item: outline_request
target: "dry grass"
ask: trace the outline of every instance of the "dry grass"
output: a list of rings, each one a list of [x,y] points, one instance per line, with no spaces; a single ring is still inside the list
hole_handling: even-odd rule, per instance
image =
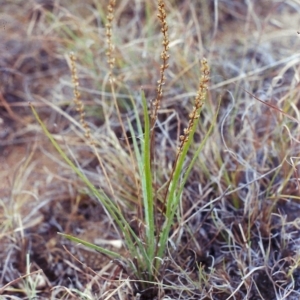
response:
[[[267,299],[300,299],[299,169],[299,87],[300,37],[296,34],[300,27],[300,4],[296,1],[174,1],[166,1],[169,47],[168,67],[162,80],[166,82],[156,121],[156,183],[158,187],[168,181],[179,144],[179,137],[187,127],[200,76],[199,62],[205,55],[211,68],[211,82],[208,97],[202,111],[195,139],[195,148],[201,142],[211,123],[221,97],[221,106],[218,123],[200,155],[185,187],[171,233],[165,260],[159,276],[144,291],[120,263],[113,263],[103,255],[74,244],[58,236],[57,231],[70,234],[115,251],[128,258],[119,232],[104,210],[89,193],[71,169],[61,160],[35,120],[28,106],[29,101],[34,105],[55,139],[78,164],[92,183],[114,198],[137,233],[140,227],[137,209],[141,194],[135,189],[136,171],[126,147],[126,140],[130,135],[127,119],[134,120],[133,107],[137,107],[142,118],[140,91],[142,85],[148,101],[156,98],[157,82],[160,78],[161,35],[156,3],[151,1],[117,1],[112,31],[114,70],[106,62],[106,1],[35,1],[5,1],[1,4],[0,21],[1,54],[0,59],[0,163],[0,299]],[[85,108],[85,119],[105,171],[91,150],[73,100],[72,88],[70,51],[76,53],[79,89]],[[120,124],[109,85],[110,71],[115,79],[115,93],[124,128]]]

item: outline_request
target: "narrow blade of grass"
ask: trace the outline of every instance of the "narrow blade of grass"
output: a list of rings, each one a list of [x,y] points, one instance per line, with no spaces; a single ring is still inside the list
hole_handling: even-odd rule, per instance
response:
[[[79,243],[89,248],[104,254],[108,256],[113,259],[118,259],[122,260],[123,258],[121,255],[115,252],[108,250],[104,248],[91,243],[87,242],[83,240],[67,234],[61,233],[57,233],[60,235],[74,242]]]
[[[144,171],[142,175],[145,192],[144,205],[145,218],[147,229],[146,227],[147,245],[147,252],[150,260],[154,259],[155,240],[154,233],[155,235],[154,220],[154,212],[153,195],[152,176],[150,152],[150,124],[146,99],[144,94],[142,91],[142,100],[144,116],[144,141],[142,153],[143,153],[144,165]]]

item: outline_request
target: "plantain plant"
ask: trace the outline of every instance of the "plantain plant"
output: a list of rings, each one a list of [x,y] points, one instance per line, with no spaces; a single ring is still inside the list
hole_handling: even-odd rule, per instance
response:
[[[126,259],[118,253],[63,233],[58,233],[66,238],[107,255],[122,267],[132,279],[141,282],[140,289],[144,289],[158,278],[167,253],[168,242],[185,184],[196,160],[215,124],[217,112],[206,135],[193,153],[191,153],[194,137],[203,105],[205,101],[209,80],[209,68],[207,60],[203,58],[201,62],[201,75],[197,92],[189,117],[189,121],[180,138],[176,156],[168,179],[163,186],[159,187],[154,182],[157,170],[155,163],[156,158],[155,137],[156,133],[155,129],[163,97],[169,58],[169,44],[167,18],[164,1],[158,0],[158,19],[160,23],[163,38],[162,45],[160,75],[158,80],[155,100],[149,106],[143,91],[140,96],[143,109],[143,117],[140,116],[136,104],[133,104],[135,126],[132,120],[127,120],[132,142],[132,146],[129,142],[121,116],[115,91],[115,79],[112,74],[115,66],[114,53],[114,47],[112,41],[112,23],[114,18],[115,0],[109,0],[106,29],[107,47],[107,59],[110,69],[109,82],[120,123],[126,140],[127,150],[137,171],[136,184],[141,200],[137,214],[137,218],[143,225],[138,232],[134,231],[121,208],[116,203],[103,189],[96,188],[83,172],[68,156],[50,133],[32,105],[32,111],[44,132],[63,159],[79,177],[93,195],[104,207],[115,223],[122,234],[128,254]],[[80,97],[78,77],[75,63],[76,59],[75,54],[70,54],[71,68],[74,90],[74,101],[80,116],[80,121],[87,139],[104,171],[105,170],[90,129],[84,118],[84,105]],[[161,222],[154,221],[159,217]]]

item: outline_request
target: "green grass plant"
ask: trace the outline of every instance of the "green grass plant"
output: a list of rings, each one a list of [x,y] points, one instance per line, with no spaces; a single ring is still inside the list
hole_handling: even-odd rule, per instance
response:
[[[203,58],[198,90],[194,102],[194,106],[189,116],[188,126],[180,137],[179,146],[170,176],[161,189],[154,185],[157,170],[155,164],[155,126],[163,95],[163,86],[165,82],[165,71],[168,67],[168,47],[169,42],[167,33],[166,14],[163,0],[159,2],[159,12],[158,16],[162,26],[163,38],[162,64],[157,89],[157,97],[149,110],[147,101],[142,91],[140,97],[143,108],[143,124],[135,104],[133,104],[137,133],[130,119],[128,120],[134,152],[134,163],[137,167],[139,187],[142,200],[142,216],[140,216],[144,228],[137,234],[131,227],[129,222],[120,208],[109,196],[105,191],[95,187],[82,171],[68,156],[48,130],[32,105],[31,106],[34,115],[44,132],[63,159],[79,177],[88,188],[92,194],[104,207],[122,233],[128,254],[128,258],[126,260],[118,253],[63,233],[59,233],[66,238],[102,253],[122,264],[128,275],[132,274],[136,280],[154,281],[160,274],[162,264],[167,254],[168,241],[178,210],[184,187],[190,173],[216,123],[217,117],[217,112],[205,136],[194,152],[190,154],[194,140],[194,135],[197,129],[202,107],[205,101],[209,78],[209,70],[207,61]],[[80,115],[80,121],[88,139],[96,153],[95,143],[92,139],[90,129],[84,119],[84,106],[80,98],[80,94],[78,90],[78,78],[76,73],[75,58],[73,54],[71,56],[75,103]],[[111,71],[110,78],[111,88],[114,92],[114,80],[112,74],[114,66],[113,47],[111,40],[111,24],[113,19],[114,1],[109,2],[106,30],[108,45],[107,56]],[[156,223],[157,214],[161,215],[163,221]],[[115,101],[119,116],[120,114],[117,101]],[[163,190],[163,197],[157,198]],[[160,205],[161,211],[155,209]],[[97,155],[99,162],[102,159]]]

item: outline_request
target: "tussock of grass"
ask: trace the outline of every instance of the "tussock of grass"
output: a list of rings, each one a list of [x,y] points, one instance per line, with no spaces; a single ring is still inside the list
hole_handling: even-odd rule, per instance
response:
[[[1,53],[0,58],[0,138],[1,163],[0,182],[0,291],[6,299],[172,299],[299,299],[299,223],[298,120],[299,38],[296,27],[299,8],[297,3],[266,1],[256,5],[239,1],[168,1],[153,2],[123,1],[53,2],[4,3],[0,18]],[[205,84],[199,79],[207,72],[198,65],[205,56],[210,68],[210,84],[206,99],[200,98],[201,112],[190,113],[200,108],[194,103],[197,92]],[[38,125],[27,105],[30,100],[42,126]],[[73,242],[61,236],[57,232],[69,237]]]

